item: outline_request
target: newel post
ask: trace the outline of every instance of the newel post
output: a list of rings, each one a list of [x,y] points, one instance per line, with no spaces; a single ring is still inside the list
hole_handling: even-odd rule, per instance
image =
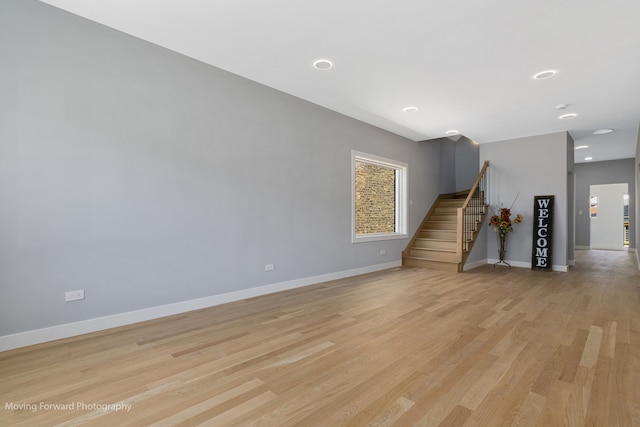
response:
[[[456,253],[458,261],[461,262],[462,260],[463,246],[464,232],[463,234],[464,213],[464,209],[460,206],[457,210],[457,226],[456,228],[457,232],[457,236]]]

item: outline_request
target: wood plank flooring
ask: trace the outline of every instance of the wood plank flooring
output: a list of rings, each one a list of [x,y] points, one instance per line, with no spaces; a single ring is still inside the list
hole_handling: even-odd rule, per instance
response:
[[[460,274],[414,268],[400,268],[293,290],[87,335],[0,353],[0,426],[94,425],[99,426],[616,426],[640,426],[640,274],[634,262],[635,253],[599,251],[577,251],[577,266],[566,273],[486,266]]]

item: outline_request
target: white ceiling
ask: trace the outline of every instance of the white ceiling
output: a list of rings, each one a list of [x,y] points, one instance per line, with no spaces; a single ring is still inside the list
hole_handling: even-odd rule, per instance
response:
[[[324,0],[320,1],[282,0],[45,0],[44,2],[360,120],[417,141],[445,136],[446,131],[454,129],[480,143],[569,130],[576,144],[590,147],[576,152],[577,163],[590,155],[594,161],[634,157],[640,118],[640,1],[636,0],[483,0]],[[320,58],[332,60],[332,70],[316,71],[311,64]],[[557,75],[544,81],[531,78],[536,72],[556,69]],[[613,128],[616,132],[599,136],[591,134],[599,128]],[[564,113],[578,113],[575,119],[560,120],[556,117]],[[406,106],[418,107],[417,113],[402,112]],[[558,104],[570,105],[562,111],[555,109]]]

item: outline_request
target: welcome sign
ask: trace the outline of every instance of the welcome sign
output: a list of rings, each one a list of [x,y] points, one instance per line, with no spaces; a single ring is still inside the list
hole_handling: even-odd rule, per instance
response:
[[[534,196],[534,212],[532,262],[532,269],[543,270],[552,270],[552,264],[551,260],[553,215],[554,199],[554,195],[548,196]]]

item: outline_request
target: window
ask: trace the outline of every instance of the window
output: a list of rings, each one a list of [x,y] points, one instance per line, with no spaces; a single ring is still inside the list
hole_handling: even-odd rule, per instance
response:
[[[407,238],[406,226],[407,222],[407,172],[408,164],[363,153],[352,151],[352,243],[388,239]]]

